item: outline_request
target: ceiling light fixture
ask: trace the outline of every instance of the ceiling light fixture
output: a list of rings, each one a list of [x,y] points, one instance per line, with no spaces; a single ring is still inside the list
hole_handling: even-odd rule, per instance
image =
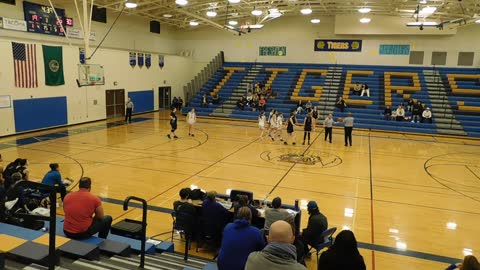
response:
[[[427,0],[420,0],[419,3],[422,4],[427,4]]]
[[[238,24],[238,22],[233,20],[232,20],[228,22],[229,25],[234,26]]]
[[[135,8],[139,5],[137,3],[132,0],[128,0],[125,4],[125,7],[131,9],[131,8]]]
[[[316,24],[320,23],[320,19],[314,19],[310,20],[311,23]]]
[[[422,17],[427,17],[431,15],[435,12],[437,8],[436,7],[432,7],[428,6],[423,8],[419,11],[419,16]]]
[[[228,0],[229,3],[235,4],[240,2],[240,0]]]
[[[199,24],[199,23],[195,21],[191,21],[189,22],[190,26],[198,26]]]
[[[427,22],[411,22],[407,23],[407,26],[435,26],[435,27],[439,25],[437,22],[425,21]]]
[[[359,12],[365,14],[370,12],[371,10],[371,8],[367,8],[366,7],[358,9]]]
[[[252,25],[243,25],[239,28],[244,29],[259,29],[263,28],[264,25],[260,24],[256,24]]]
[[[175,2],[177,5],[184,6],[188,4],[188,1],[186,0],[175,0]]]
[[[304,15],[308,15],[312,13],[312,9],[308,8],[305,8],[299,11]]]
[[[213,17],[217,16],[217,12],[213,11],[207,11],[206,14],[208,17]]]
[[[171,14],[164,14],[163,17],[168,18],[170,18],[174,16]]]
[[[366,24],[372,21],[371,20],[370,18],[361,18],[360,21],[361,23]]]
[[[263,11],[255,9],[250,13],[255,16],[259,16],[263,14]]]
[[[277,18],[283,15],[282,14],[277,8],[272,8],[268,10],[269,15],[267,15],[271,18]]]

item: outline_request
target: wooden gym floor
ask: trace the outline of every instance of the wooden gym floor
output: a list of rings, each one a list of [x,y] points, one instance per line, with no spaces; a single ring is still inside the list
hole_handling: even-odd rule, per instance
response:
[[[312,145],[301,145],[302,129],[297,130],[297,146],[284,146],[278,141],[273,142],[269,139],[258,140],[259,132],[256,123],[201,119],[196,126],[195,137],[187,136],[188,130],[184,121],[179,122],[178,140],[170,140],[166,137],[169,127],[166,112],[139,115],[133,124],[107,126],[105,121],[0,139],[0,149],[5,164],[18,157],[29,159],[31,179],[41,180],[50,162],[59,162],[62,176],[77,180],[82,176],[90,176],[93,181],[92,192],[102,197],[106,213],[117,221],[127,218],[141,219],[141,209],[131,208],[124,213],[121,203],[129,195],[145,198],[153,209],[148,212],[148,235],[161,239],[168,239],[172,220],[168,213],[181,188],[193,185],[203,189],[225,193],[227,189],[241,189],[253,191],[255,199],[281,197],[284,203],[292,204],[296,198],[300,200],[303,208],[309,200],[316,200],[321,210],[328,218],[329,227],[348,228],[355,233],[368,269],[444,269],[449,261],[469,253],[477,254],[480,247],[480,172],[480,141],[476,140],[354,130],[353,147],[344,147],[343,129],[334,129],[333,143],[324,142],[322,128],[312,133]],[[315,165],[279,161],[280,156],[286,154],[304,154],[318,159]],[[308,216],[304,209],[301,226],[306,226]],[[315,260],[308,260],[309,269],[316,269]],[[204,252],[198,255],[209,257],[213,255]],[[177,252],[184,248],[177,243]]]

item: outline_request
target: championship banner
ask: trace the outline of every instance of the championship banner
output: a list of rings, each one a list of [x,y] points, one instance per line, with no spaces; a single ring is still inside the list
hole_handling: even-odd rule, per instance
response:
[[[362,40],[327,40],[321,39],[323,40],[315,40],[314,47],[314,51],[331,51],[352,52],[361,52],[362,50]]]
[[[163,68],[165,64],[164,60],[164,56],[163,55],[159,55],[159,65],[161,69]]]
[[[410,53],[410,45],[403,45],[385,44],[381,44],[379,47],[379,54],[382,55],[409,55]]]
[[[286,56],[286,46],[260,46],[259,49],[259,56]]]
[[[136,53],[134,52],[130,52],[129,55],[129,63],[131,67],[135,67],[136,63]]]
[[[145,66],[148,68],[150,68],[151,64],[151,54],[145,54]]]
[[[138,53],[138,65],[140,68],[143,67],[144,63],[144,54],[142,53]]]

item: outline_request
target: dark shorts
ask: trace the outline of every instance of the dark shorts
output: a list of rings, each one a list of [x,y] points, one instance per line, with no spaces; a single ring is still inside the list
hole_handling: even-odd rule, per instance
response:
[[[295,132],[294,131],[293,127],[288,127],[287,129],[287,133],[291,134],[291,133]]]
[[[310,127],[305,127],[304,130],[306,132],[311,132],[312,130],[312,128]]]

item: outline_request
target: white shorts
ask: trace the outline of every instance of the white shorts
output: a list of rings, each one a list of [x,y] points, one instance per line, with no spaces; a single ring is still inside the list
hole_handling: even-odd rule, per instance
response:
[[[260,130],[261,128],[262,130],[265,129],[265,125],[258,124],[260,125],[258,125]]]
[[[195,120],[187,120],[187,122],[190,126],[191,125],[195,124]]]

